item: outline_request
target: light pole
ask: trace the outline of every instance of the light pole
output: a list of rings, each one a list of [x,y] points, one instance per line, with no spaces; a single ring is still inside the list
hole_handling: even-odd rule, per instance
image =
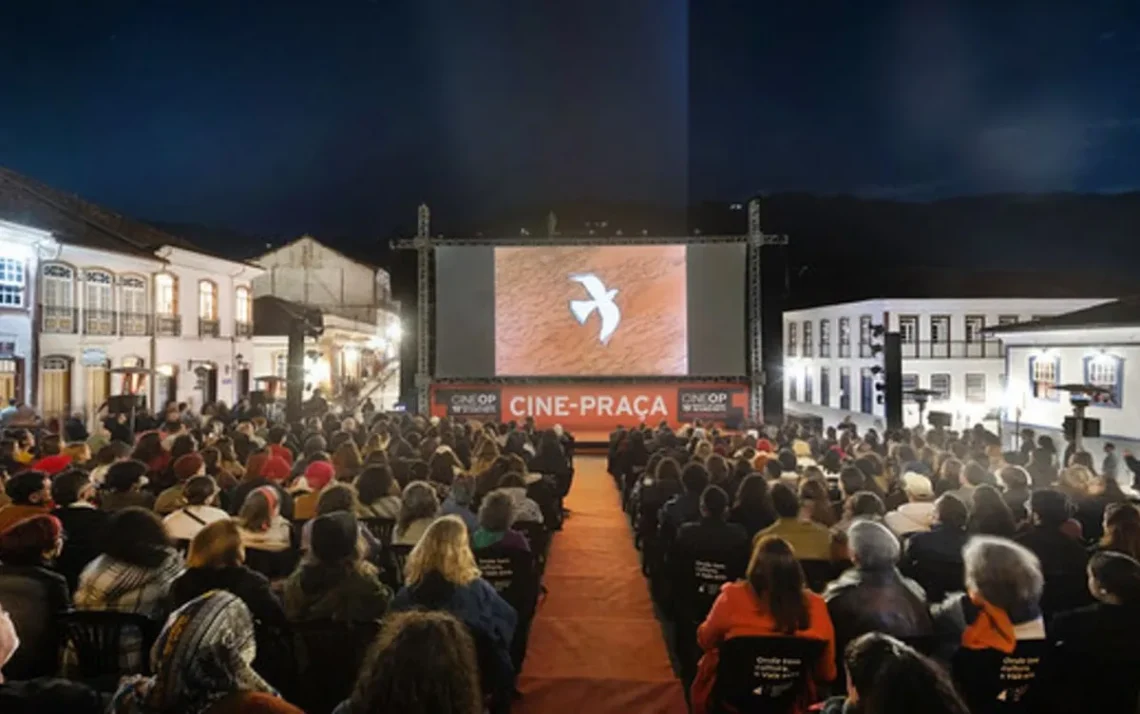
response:
[[[1106,394],[1110,391],[1100,386],[1085,384],[1066,384],[1056,386],[1056,390],[1069,392],[1071,404],[1073,408],[1074,426],[1074,454],[1082,451],[1082,446],[1085,418],[1085,411],[1091,400],[1096,395]]]
[[[919,425],[921,428],[924,424],[924,417],[927,403],[932,396],[937,396],[940,392],[928,389],[919,388],[911,390],[907,390],[903,393],[913,398],[919,409]]]

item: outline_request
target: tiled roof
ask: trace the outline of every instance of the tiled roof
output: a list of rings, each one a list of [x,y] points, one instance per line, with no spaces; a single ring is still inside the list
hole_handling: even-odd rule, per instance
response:
[[[1140,296],[1131,296],[1114,301],[1063,314],[1040,319],[1027,323],[1022,323],[991,328],[986,332],[999,333],[1106,327],[1129,327],[1140,326]]]
[[[158,230],[150,226],[48,186],[6,168],[0,167],[0,218],[13,222],[52,232],[59,241],[68,244],[135,255],[153,257],[154,251],[164,244],[197,251],[193,245],[181,238]]]

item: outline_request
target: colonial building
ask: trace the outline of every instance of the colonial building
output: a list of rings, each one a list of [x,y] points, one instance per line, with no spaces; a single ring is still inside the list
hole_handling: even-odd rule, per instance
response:
[[[1008,399],[1003,413],[1009,433],[1016,433],[1019,427],[1029,427],[1060,439],[1065,417],[1074,414],[1069,395],[1055,387],[1067,384],[1086,384],[1104,388],[1104,393],[1094,396],[1085,410],[1085,417],[1099,420],[1101,438],[1086,440],[1085,448],[1098,455],[1105,441],[1115,442],[1119,448],[1140,449],[1140,298],[1131,297],[1027,323],[999,327],[990,331],[1006,345],[1004,367],[1008,380]]]
[[[1006,399],[1005,385],[1009,375],[1002,340],[987,332],[987,328],[1035,320],[1105,302],[1104,298],[1037,299],[1033,298],[901,299],[881,298],[784,312],[784,376],[785,403],[789,412],[823,417],[828,424],[849,417],[866,426],[885,419],[884,405],[877,399],[875,367],[883,361],[873,344],[883,342],[874,335],[882,329],[899,332],[902,340],[903,390],[924,389],[934,390],[927,409],[951,413],[955,429],[989,421],[993,429]],[[904,400],[904,423],[917,424],[919,410],[912,400]]]
[[[8,170],[0,168],[0,218],[5,221],[0,237],[4,242],[3,277],[7,278],[9,304],[0,321],[0,349],[7,338],[14,368],[32,376],[23,380],[20,398],[37,406],[46,418],[78,413],[92,418],[109,396],[133,387],[147,396],[148,406],[182,400],[196,407],[217,400],[231,402],[249,390],[252,324],[252,279],[261,272],[256,266],[203,253],[184,240],[46,186]],[[138,384],[112,379],[112,368],[133,367],[151,370]],[[24,320],[30,325],[31,341],[24,343],[17,328]]]
[[[320,309],[323,314],[324,332],[319,340],[310,340],[306,352],[307,391],[319,387],[335,398],[353,396],[370,398],[379,410],[391,409],[399,399],[400,371],[399,353],[401,334],[398,303],[392,299],[390,277],[384,269],[349,257],[306,235],[254,259],[265,271],[253,281],[254,297],[269,296]],[[287,349],[286,335],[264,334],[260,330],[254,339],[254,376],[285,376]]]

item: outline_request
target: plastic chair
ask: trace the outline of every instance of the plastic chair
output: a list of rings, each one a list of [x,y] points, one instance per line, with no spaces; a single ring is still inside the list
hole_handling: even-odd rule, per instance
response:
[[[516,672],[521,670],[524,658],[531,625],[537,605],[540,588],[540,579],[534,554],[518,550],[502,548],[496,545],[474,551],[474,555],[483,577],[516,611],[518,620],[511,646],[512,659]]]
[[[753,714],[787,714],[799,710],[798,704],[810,704],[806,700],[811,693],[811,677],[826,644],[821,640],[802,638],[768,637],[738,637],[726,640],[720,646],[716,680],[709,703],[709,713],[746,712]]]
[[[78,678],[99,691],[115,691],[120,677],[140,672],[124,671],[121,662],[121,643],[124,632],[132,629],[140,633],[143,668],[143,673],[149,669],[149,656],[151,648],[159,632],[161,624],[140,614],[105,611],[89,611],[77,610],[59,615],[59,622],[64,634],[65,642],[70,642],[76,654]]]
[[[310,714],[327,714],[351,694],[366,653],[380,630],[378,622],[341,622],[329,620],[315,620],[293,624],[293,648],[297,673],[297,705]]]
[[[390,546],[392,542],[394,530],[396,523],[395,519],[385,518],[366,518],[361,521],[371,534],[385,547]]]
[[[951,658],[951,672],[959,690],[973,714],[1018,714],[1041,711],[1034,703],[1034,682],[1050,647],[1046,640],[1018,641],[1013,653],[1007,655],[997,650],[973,650],[960,647]]]

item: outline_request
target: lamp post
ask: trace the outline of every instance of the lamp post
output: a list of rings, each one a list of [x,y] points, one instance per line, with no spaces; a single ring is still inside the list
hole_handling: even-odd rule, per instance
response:
[[[904,391],[904,394],[910,396],[915,400],[919,410],[919,425],[921,428],[924,424],[924,417],[927,403],[932,396],[938,396],[940,392],[928,389],[918,388]]]
[[[1082,445],[1085,417],[1085,411],[1091,400],[1096,395],[1106,394],[1110,391],[1100,386],[1085,384],[1073,384],[1057,385],[1056,390],[1069,392],[1071,404],[1073,408],[1074,426],[1074,454],[1082,451]]]

